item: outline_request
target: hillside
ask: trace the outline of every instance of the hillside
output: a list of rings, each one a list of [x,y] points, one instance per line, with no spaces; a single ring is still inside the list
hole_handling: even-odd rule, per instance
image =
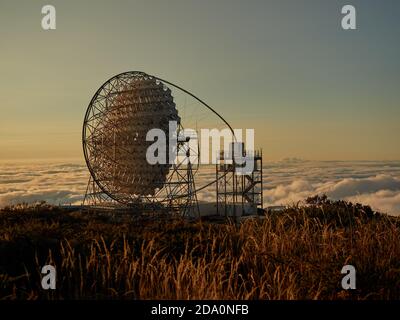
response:
[[[0,210],[0,299],[207,299],[400,299],[400,223],[398,219],[374,212],[369,207],[340,201],[333,202],[323,197],[309,198],[305,206],[288,208],[283,212],[266,215],[264,219],[250,219],[238,225],[228,222],[193,221],[157,215],[137,218],[127,214],[112,216],[106,213],[67,211],[41,203],[35,206],[21,205]],[[57,289],[52,291],[41,290],[39,269],[46,264],[54,265],[57,270]],[[355,265],[357,272],[357,289],[346,291],[341,288],[341,268],[347,264]]]

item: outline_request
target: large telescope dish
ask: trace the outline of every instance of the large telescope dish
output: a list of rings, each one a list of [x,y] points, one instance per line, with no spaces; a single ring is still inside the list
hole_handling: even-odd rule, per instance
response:
[[[211,129],[229,129],[232,135],[232,140],[235,139],[233,130],[223,117],[207,104],[190,92],[166,80],[137,71],[132,71],[119,74],[106,81],[96,92],[90,102],[86,112],[83,126],[82,139],[84,156],[93,181],[104,194],[121,204],[131,204],[147,202],[168,202],[185,197],[211,186],[215,181],[215,176],[207,175],[207,167],[199,163],[191,165],[192,175],[196,182],[190,190],[184,187],[185,179],[180,172],[188,164],[171,165],[168,159],[166,164],[149,164],[146,160],[146,150],[152,142],[146,140],[146,133],[153,128],[158,128],[170,135],[175,133],[178,138],[189,128],[197,132],[204,128]],[[200,149],[192,150],[185,144],[178,142],[177,154],[183,152],[200,157]],[[177,132],[169,132],[168,123],[175,120],[178,124]],[[175,182],[176,176],[183,181]]]

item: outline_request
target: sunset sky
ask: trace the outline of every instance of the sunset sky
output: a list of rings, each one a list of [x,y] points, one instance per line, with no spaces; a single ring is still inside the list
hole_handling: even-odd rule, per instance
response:
[[[23,1],[0,0],[0,160],[51,158],[65,159],[82,158],[81,129],[85,110],[95,91],[108,78],[123,71],[138,70],[164,78],[191,91],[211,105],[235,128],[255,128],[256,145],[263,148],[267,161],[291,157],[319,160],[400,160],[400,0],[334,1],[330,0],[190,1]],[[344,31],[341,27],[341,7],[349,2],[357,8],[357,30]],[[53,4],[57,11],[57,30],[45,31],[41,28],[41,7],[46,4]]]

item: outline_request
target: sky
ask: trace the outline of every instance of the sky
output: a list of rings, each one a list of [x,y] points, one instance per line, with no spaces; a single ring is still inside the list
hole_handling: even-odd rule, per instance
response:
[[[91,97],[103,82],[118,73],[131,70],[140,70],[175,83],[192,92],[211,105],[235,128],[255,128],[256,146],[263,148],[265,160],[278,160],[286,157],[316,160],[400,160],[400,106],[400,1],[349,0],[345,1],[315,0],[183,1],[74,1],[0,0],[0,160],[61,159],[82,159],[81,133],[84,114]],[[357,11],[357,30],[342,30],[341,25],[341,7],[346,4],[353,4]],[[57,30],[45,31],[41,28],[41,7],[50,3],[56,7]]]

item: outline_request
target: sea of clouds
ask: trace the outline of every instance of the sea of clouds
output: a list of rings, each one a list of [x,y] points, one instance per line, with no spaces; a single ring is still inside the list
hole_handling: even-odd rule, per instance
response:
[[[56,204],[76,204],[82,201],[86,188],[88,177],[88,173],[85,165],[79,162],[64,163],[56,162],[37,162],[28,164],[20,162],[15,163],[9,162],[0,163],[0,208],[10,204],[15,204],[25,202],[29,203],[43,200],[49,203]]]
[[[364,161],[355,162],[339,161],[325,161],[321,162],[309,161],[284,161],[268,164],[264,168],[264,201],[269,204],[278,205],[295,203],[315,194],[324,194],[333,199],[342,199],[369,205],[374,209],[395,215],[400,215],[400,162]]]
[[[320,161],[304,161],[296,159],[286,159],[278,162],[267,162],[264,166],[263,192],[265,206],[294,204],[316,194],[325,194],[334,199],[343,199],[370,205],[377,210],[395,215],[400,215],[400,162],[382,161]],[[20,162],[0,162],[0,207],[23,202],[34,202],[44,200],[53,204],[78,204],[82,202],[86,188],[89,175],[85,164],[79,161],[66,163],[58,162],[37,162],[28,164]],[[200,186],[205,182],[215,177],[214,167],[198,175],[195,185]],[[203,200],[215,201],[215,189],[211,187],[200,193],[199,198]]]

